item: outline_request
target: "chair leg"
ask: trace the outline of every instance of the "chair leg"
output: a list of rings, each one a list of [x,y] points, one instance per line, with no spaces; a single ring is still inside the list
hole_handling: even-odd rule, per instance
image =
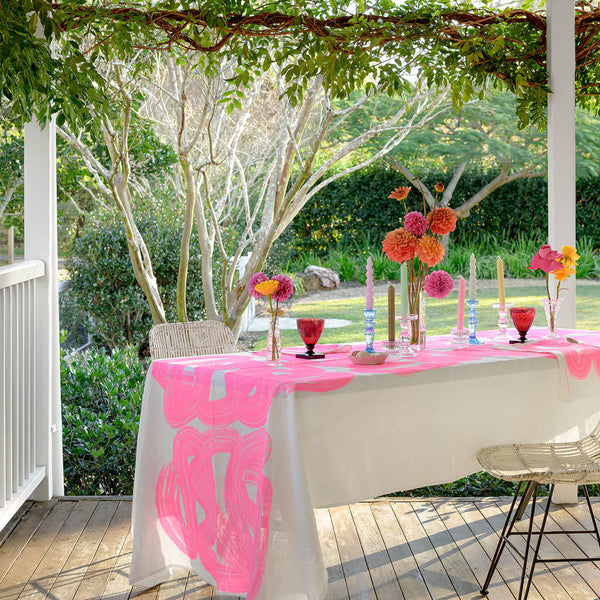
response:
[[[509,510],[505,522],[503,529],[501,534],[484,583],[480,591],[481,595],[487,595],[490,582],[506,544],[509,535],[514,525],[518,515],[523,512],[524,508],[531,496],[532,487],[537,489],[537,484],[532,481],[529,482],[519,482]],[[516,511],[513,513],[517,499],[519,495],[523,483],[526,483],[526,485],[523,496]]]
[[[589,510],[592,523],[595,534],[600,546],[600,533],[598,529],[596,520],[593,511],[587,487],[584,483],[583,487],[587,505]]]
[[[546,524],[552,497],[554,490],[554,484],[551,484],[546,506],[533,556],[528,580],[524,596],[521,598],[521,593],[523,582],[527,567],[527,557],[529,549],[535,509],[535,495],[537,495],[537,487],[533,500],[529,531],[527,541],[527,545],[523,567],[523,571],[519,596],[519,600],[526,600],[530,589],[535,567],[538,561],[539,552]]]

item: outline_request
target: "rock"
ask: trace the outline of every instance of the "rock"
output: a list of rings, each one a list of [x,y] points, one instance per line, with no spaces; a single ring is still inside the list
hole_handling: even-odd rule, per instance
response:
[[[305,283],[305,288],[307,292],[327,290],[332,290],[340,287],[340,280],[338,274],[331,269],[313,265],[307,266],[302,276]]]

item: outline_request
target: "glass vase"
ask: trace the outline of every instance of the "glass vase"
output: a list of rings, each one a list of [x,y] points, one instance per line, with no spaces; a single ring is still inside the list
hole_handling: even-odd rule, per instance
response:
[[[266,365],[269,366],[274,366],[280,364],[282,355],[281,350],[281,344],[279,322],[277,315],[273,315],[270,320],[269,323],[267,346]]]
[[[426,345],[426,293],[421,289],[419,290],[409,290],[408,298],[410,315],[416,315],[416,319],[411,321],[411,334],[410,345],[415,350],[425,349]]]
[[[562,298],[552,299],[545,298],[541,300],[544,308],[548,326],[548,332],[543,339],[555,339],[561,337],[556,333],[557,325],[557,319],[559,310],[563,300]]]

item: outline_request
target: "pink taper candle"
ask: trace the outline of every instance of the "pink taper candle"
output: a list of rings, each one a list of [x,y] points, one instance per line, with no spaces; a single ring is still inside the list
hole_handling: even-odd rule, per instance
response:
[[[464,330],[464,315],[465,293],[465,280],[461,275],[459,278],[458,301],[457,327],[458,330]]]
[[[374,299],[373,276],[373,266],[372,257],[367,257],[366,274],[366,309],[371,311],[374,307]]]

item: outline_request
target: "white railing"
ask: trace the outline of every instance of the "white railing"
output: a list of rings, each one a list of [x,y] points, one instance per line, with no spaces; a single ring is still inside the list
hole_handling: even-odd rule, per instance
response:
[[[39,409],[38,403],[42,400],[37,393],[36,368],[36,292],[38,281],[45,273],[45,263],[40,260],[27,260],[21,263],[0,268],[0,531],[20,507],[31,495],[46,475],[46,468],[39,465],[39,449],[35,447],[44,425],[40,423],[40,416],[45,412]]]

